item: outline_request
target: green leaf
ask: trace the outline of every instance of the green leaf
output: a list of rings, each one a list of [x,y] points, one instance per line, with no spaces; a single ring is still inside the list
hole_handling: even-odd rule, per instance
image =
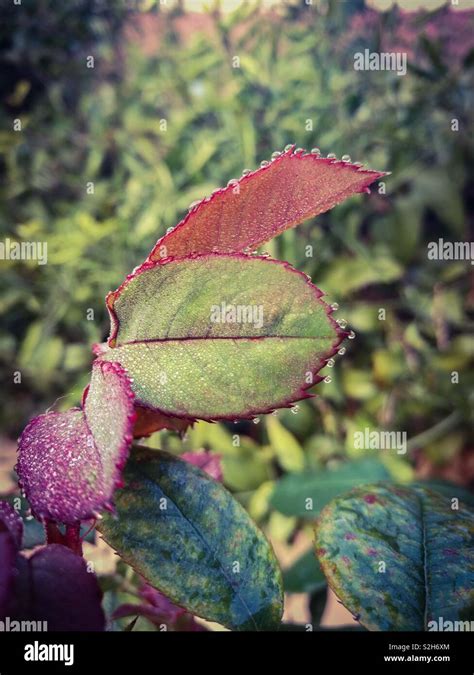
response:
[[[273,551],[264,536],[251,520],[246,512],[227,490],[198,468],[165,452],[136,448],[127,464],[124,479],[127,487],[116,492],[117,517],[106,515],[98,527],[104,538],[146,581],[192,613],[236,630],[272,629],[278,627],[282,612],[282,595],[281,576]]]
[[[224,477],[224,482],[228,487],[234,491],[241,491],[252,490],[256,488],[261,484],[271,478],[272,474],[268,459],[259,447],[254,451],[244,448],[238,448],[239,452],[236,456],[224,455],[221,460]]]
[[[463,506],[458,510],[452,510],[448,499],[420,487],[410,488],[378,484],[357,489],[333,501],[321,514],[316,529],[316,549],[321,565],[331,587],[346,607],[357,616],[362,624],[370,630],[412,630],[421,631],[430,629],[430,621],[474,620],[474,512]]]
[[[267,430],[271,446],[277,456],[279,463],[285,470],[298,472],[304,469],[305,463],[305,458],[303,450],[298,442],[291,432],[290,432],[281,424],[277,418],[273,416],[269,416],[266,422]]]
[[[292,566],[283,572],[283,582],[285,591],[291,593],[312,593],[321,589],[326,586],[326,580],[313,550],[311,549],[300,557]]]
[[[341,298],[371,285],[392,283],[400,278],[403,273],[403,269],[395,260],[380,252],[370,258],[342,258],[335,260],[329,271],[324,278],[323,286],[327,292],[336,294]]]
[[[365,459],[344,464],[334,469],[323,469],[316,471],[308,471],[286,476],[278,482],[271,498],[271,503],[275,509],[287,515],[313,519],[330,500],[355,486],[390,478],[390,474],[380,461],[372,459]]]
[[[206,419],[248,417],[290,404],[306,396],[305,390],[320,380],[316,374],[336,351],[345,334],[331,317],[332,309],[321,300],[321,292],[303,275],[284,263],[260,257],[240,255],[207,255],[144,265],[107,299],[112,321],[109,349],[99,358],[119,362],[129,371],[137,402],[173,415]]]

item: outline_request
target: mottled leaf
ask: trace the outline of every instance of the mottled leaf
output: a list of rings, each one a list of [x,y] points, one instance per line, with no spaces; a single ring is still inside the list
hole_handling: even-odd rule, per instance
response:
[[[370,630],[428,630],[430,621],[474,620],[474,512],[465,507],[453,511],[449,499],[420,487],[402,487],[379,484],[356,489],[330,503],[320,515],[316,529],[316,551],[329,584],[346,607]]]
[[[332,309],[320,299],[322,294],[305,275],[278,261],[241,255],[208,255],[170,261],[165,264],[144,264],[115,293],[109,294],[107,302],[111,314],[112,328],[109,344],[112,348],[98,358],[120,362],[130,373],[137,402],[175,416],[208,419],[247,417],[281,407],[308,396],[306,389],[322,379],[316,374],[336,351],[346,334],[331,317]]]
[[[194,614],[237,630],[273,628],[279,626],[282,610],[282,589],[279,569],[271,547],[245,511],[226,489],[198,468],[167,453],[135,448],[125,470],[125,488],[116,492],[117,518],[106,515],[99,525],[99,529],[106,541],[155,588],[161,591],[174,602]]]
[[[451,499],[457,499],[473,509],[474,507],[474,494],[461,486],[445,480],[432,478],[432,479],[420,481],[415,484],[429,489]]]
[[[10,609],[12,617],[17,620],[47,621],[47,631],[102,631],[106,622],[101,606],[102,595],[95,575],[88,570],[86,561],[62,545],[52,544],[37,551],[29,559],[20,555],[17,560],[17,574],[14,603]]]
[[[298,151],[291,147],[267,165],[234,181],[230,181],[227,187],[216,191],[190,210],[186,217],[174,229],[159,240],[149,256],[149,260],[159,260],[170,256],[180,257],[195,253],[233,253],[254,250],[261,244],[310,217],[323,213],[353,194],[366,191],[369,185],[386,174],[379,172],[363,169],[350,163]]]
[[[277,484],[271,498],[271,503],[274,508],[286,515],[313,519],[330,500],[352,488],[363,484],[390,478],[390,474],[380,461],[373,459],[365,459],[342,464],[336,468],[307,471],[296,474],[284,476]]]
[[[76,408],[63,412],[46,413],[32,420],[23,432],[19,442],[19,455],[17,469],[21,485],[37,518],[69,523],[94,517],[103,508],[109,508],[114,489],[120,482],[121,470],[127,458],[135,415],[133,405],[133,395],[126,373],[119,364],[95,361],[91,381],[82,409]]]

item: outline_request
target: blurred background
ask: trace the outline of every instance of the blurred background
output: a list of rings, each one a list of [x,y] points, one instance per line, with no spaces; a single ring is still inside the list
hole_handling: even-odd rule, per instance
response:
[[[183,441],[168,431],[153,435],[148,444],[178,453],[205,448],[221,456],[225,482],[271,539],[285,572],[287,620],[326,625],[354,622],[328,594],[311,549],[313,515],[331,498],[352,485],[384,477],[407,482],[426,479],[443,491],[455,482],[461,491],[474,489],[474,457],[471,430],[474,289],[470,261],[429,261],[428,242],[468,240],[472,218],[474,15],[473,2],[336,0],[289,2],[181,2],[150,0],[131,2],[23,0],[21,7],[10,4],[0,25],[0,240],[48,242],[48,264],[2,260],[0,312],[0,493],[15,494],[15,440],[31,416],[76,405],[89,378],[92,343],[102,341],[109,331],[104,296],[147,256],[155,240],[184,216],[189,205],[291,143],[363,162],[373,169],[393,172],[371,195],[358,196],[271,242],[264,250],[308,273],[356,334],[333,368],[322,372],[332,380],[315,388],[316,398],[262,419],[238,424],[197,424]],[[136,579],[101,543],[87,554],[97,560],[110,608],[122,602]],[[353,433],[366,428],[407,432],[408,452],[355,449]],[[407,52],[407,73],[354,70],[354,54],[365,50]],[[310,519],[301,507],[301,493],[314,495],[315,507]],[[31,545],[39,533],[31,524]],[[144,618],[136,628],[151,628]]]

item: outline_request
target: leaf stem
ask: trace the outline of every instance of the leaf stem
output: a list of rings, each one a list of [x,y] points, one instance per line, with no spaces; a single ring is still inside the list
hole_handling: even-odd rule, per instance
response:
[[[411,438],[407,444],[407,452],[411,451],[418,447],[426,445],[434,441],[443,436],[457,426],[461,419],[461,415],[458,411],[454,411],[444,419],[429,429]]]

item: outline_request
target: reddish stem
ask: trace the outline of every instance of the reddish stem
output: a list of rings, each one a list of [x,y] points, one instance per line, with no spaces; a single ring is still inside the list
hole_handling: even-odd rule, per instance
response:
[[[69,547],[72,551],[78,555],[83,556],[82,545],[82,540],[80,534],[81,525],[79,521],[73,525],[66,525],[66,535],[65,537],[66,541],[65,545]]]
[[[45,521],[45,529],[47,544],[60,544],[65,545],[64,536],[59,529],[57,524],[53,521]]]
[[[56,522],[52,521],[45,521],[45,528],[47,544],[60,544],[67,547],[78,555],[82,556],[82,541],[80,535],[80,522],[78,522],[73,525],[67,525],[66,528],[65,535],[61,532]]]

